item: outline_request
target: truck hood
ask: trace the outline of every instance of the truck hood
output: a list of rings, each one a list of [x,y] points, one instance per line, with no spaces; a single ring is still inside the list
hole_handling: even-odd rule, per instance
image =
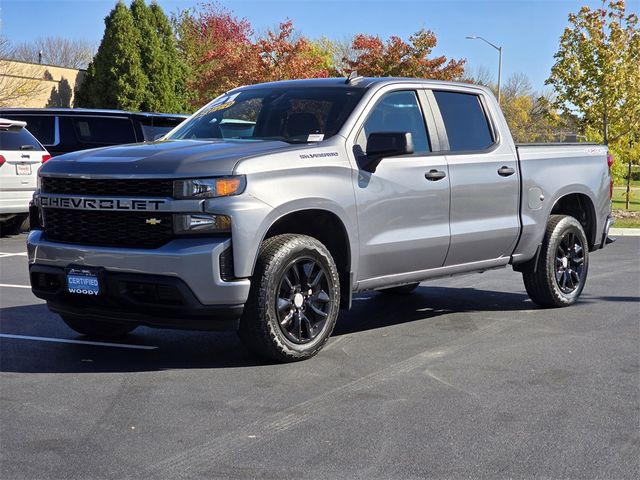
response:
[[[237,162],[242,159],[291,148],[289,143],[278,141],[230,141],[170,140],[101,148],[70,153],[51,159],[41,167],[40,173],[44,175],[85,176],[106,177],[110,176],[125,177],[129,176],[142,177],[183,177],[228,175],[232,173]]]

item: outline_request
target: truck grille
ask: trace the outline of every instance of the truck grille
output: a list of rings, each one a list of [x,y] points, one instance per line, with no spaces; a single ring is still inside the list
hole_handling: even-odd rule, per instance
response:
[[[61,209],[43,208],[45,236],[49,240],[58,242],[100,246],[146,248],[157,248],[163,245],[173,238],[172,214],[168,213],[69,210]],[[152,218],[156,220],[153,224],[146,222]]]
[[[58,194],[69,194],[89,196],[118,196],[139,198],[142,197],[173,197],[173,181],[169,179],[88,179],[76,178],[42,177],[41,189],[43,193]]]

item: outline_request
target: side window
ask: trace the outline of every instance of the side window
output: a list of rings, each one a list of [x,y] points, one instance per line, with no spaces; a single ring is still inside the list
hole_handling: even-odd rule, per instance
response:
[[[184,120],[183,118],[177,117],[152,117],[140,119],[140,123],[145,141],[152,141],[157,139],[157,137],[164,135]]]
[[[478,95],[455,92],[443,91],[433,91],[434,95],[444,123],[451,151],[472,151],[483,150],[491,146],[494,141],[489,124]]]
[[[385,94],[378,102],[370,113],[359,134],[356,142],[365,152],[368,135],[375,132],[411,132],[413,140],[415,153],[425,153],[431,151],[423,116],[415,91],[399,91]]]
[[[132,122],[128,119],[124,118],[108,117],[87,117],[73,117],[72,122],[77,136],[80,142],[107,145],[113,145],[131,143],[137,142]]]

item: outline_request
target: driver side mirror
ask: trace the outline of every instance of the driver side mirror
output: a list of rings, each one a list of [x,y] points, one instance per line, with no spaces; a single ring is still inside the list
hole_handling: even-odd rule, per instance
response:
[[[411,154],[414,153],[412,134],[409,132],[375,132],[368,135],[367,142],[366,155],[361,158],[361,165],[363,170],[374,173],[381,160],[386,157]]]

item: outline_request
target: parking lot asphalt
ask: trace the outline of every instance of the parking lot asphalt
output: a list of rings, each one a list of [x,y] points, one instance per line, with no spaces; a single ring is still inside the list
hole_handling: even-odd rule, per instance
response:
[[[394,297],[373,293],[356,296],[352,311],[342,313],[332,338],[318,357],[297,364],[269,364],[248,354],[233,333],[178,332],[140,328],[115,345],[57,342],[61,340],[86,341],[69,329],[29,291],[24,235],[0,239],[0,479],[204,478],[320,478],[324,479],[369,478],[523,478],[632,479],[640,475],[640,237],[626,237],[592,255],[588,282],[579,303],[566,309],[539,309],[526,298],[520,275],[507,269],[425,282],[412,296]]]

